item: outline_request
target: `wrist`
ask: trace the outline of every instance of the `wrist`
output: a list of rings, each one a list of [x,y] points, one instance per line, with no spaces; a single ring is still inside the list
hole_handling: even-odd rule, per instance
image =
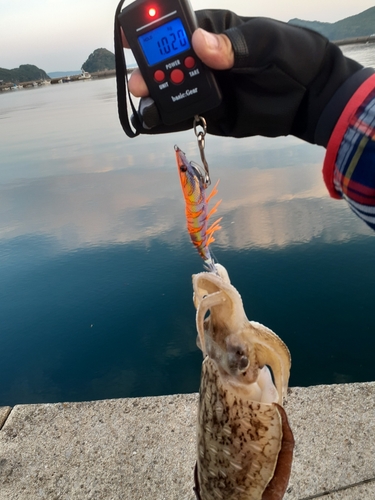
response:
[[[363,68],[353,74],[341,85],[323,110],[316,127],[314,139],[315,144],[326,147],[329,141],[336,124],[341,116],[344,109],[356,92],[369,77],[375,73],[375,70],[371,68]]]
[[[373,162],[364,163],[357,161],[356,164],[352,164],[350,178],[348,175],[347,169],[354,154],[344,154],[344,150],[348,152],[353,151],[358,145],[362,137],[370,137],[373,132],[373,124],[367,124],[366,120],[371,120],[374,113],[369,111],[365,113],[366,121],[361,115],[366,107],[372,105],[366,101],[374,98],[375,90],[375,72],[374,72],[354,93],[342,112],[334,128],[328,143],[326,155],[323,167],[323,177],[327,188],[332,198],[340,199],[344,195],[348,195],[346,188],[355,169],[357,174],[361,171],[358,167],[365,170],[372,166]],[[335,178],[342,178],[342,184],[335,182]],[[364,156],[362,147],[361,153],[357,160]]]

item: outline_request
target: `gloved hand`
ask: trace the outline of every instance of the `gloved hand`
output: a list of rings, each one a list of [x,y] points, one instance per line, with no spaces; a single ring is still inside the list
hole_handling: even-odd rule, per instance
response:
[[[226,60],[224,67],[228,67],[228,43],[221,42],[217,48],[210,47],[209,60],[223,94],[223,101],[219,107],[204,114],[207,123],[208,133],[225,136],[240,137],[259,135],[270,137],[293,135],[309,142],[326,146],[335,124],[351,95],[370,74],[358,63],[345,57],[337,46],[316,32],[267,18],[245,18],[225,10],[203,10],[196,13],[199,26],[208,32],[227,35],[233,49],[232,68],[222,70],[220,54],[225,50]],[[141,133],[162,133],[188,129],[192,127],[192,119],[169,128],[161,124],[154,104],[141,100],[140,110],[146,127]],[[145,95],[147,90],[140,74],[135,74],[129,85],[130,90],[137,95]],[[193,48],[205,63],[206,47],[198,45],[205,43],[204,36],[193,37]]]

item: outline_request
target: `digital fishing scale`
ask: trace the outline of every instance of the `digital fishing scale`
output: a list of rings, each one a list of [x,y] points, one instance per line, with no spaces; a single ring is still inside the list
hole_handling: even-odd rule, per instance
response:
[[[213,73],[201,62],[192,49],[191,38],[194,30],[198,27],[196,17],[189,0],[136,0],[118,14],[118,20],[121,26],[154,102],[159,111],[162,122],[166,125],[173,125],[205,112],[218,106],[221,101],[221,94]]]

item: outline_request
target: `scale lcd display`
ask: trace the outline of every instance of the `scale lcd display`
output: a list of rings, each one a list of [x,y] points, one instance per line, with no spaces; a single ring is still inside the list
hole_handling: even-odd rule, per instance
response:
[[[138,37],[138,40],[149,65],[152,66],[190,49],[190,44],[184,27],[180,18],[177,18],[161,26]]]

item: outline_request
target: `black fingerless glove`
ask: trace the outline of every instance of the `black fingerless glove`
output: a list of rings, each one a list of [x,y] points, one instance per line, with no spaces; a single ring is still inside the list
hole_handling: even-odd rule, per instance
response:
[[[196,12],[199,26],[210,32],[226,34],[231,41],[235,56],[235,64],[231,70],[214,71],[216,77],[223,94],[223,100],[221,106],[205,114],[209,134],[238,137],[260,135],[270,137],[293,135],[311,143],[326,146],[334,126],[347,102],[358,87],[374,70],[368,69],[364,70],[360,64],[344,56],[338,47],[316,32],[278,21],[265,18],[247,18],[238,16],[229,11],[219,10],[204,10]],[[157,126],[143,132],[147,133],[160,133],[186,129],[192,127],[192,120],[173,127]],[[156,125],[155,112],[151,107],[144,113],[143,120],[150,126]]]

